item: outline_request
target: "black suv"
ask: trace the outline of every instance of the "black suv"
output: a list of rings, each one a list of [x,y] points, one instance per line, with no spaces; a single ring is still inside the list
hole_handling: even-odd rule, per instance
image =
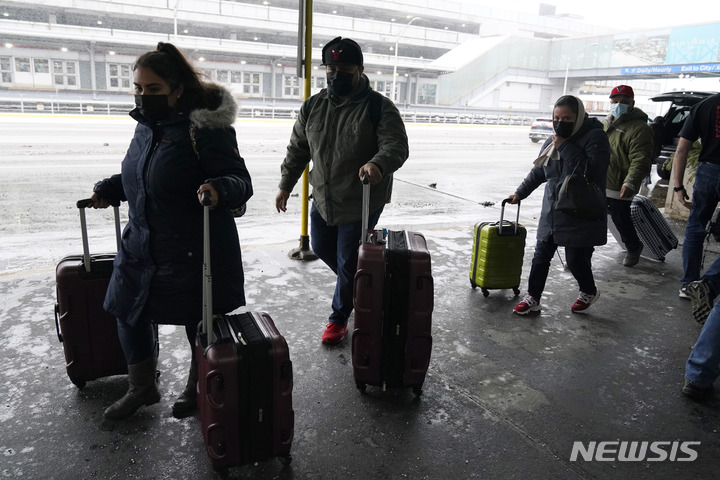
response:
[[[669,109],[664,115],[657,117],[649,123],[655,133],[655,144],[654,161],[657,165],[656,170],[661,179],[670,179],[670,169],[664,168],[664,164],[675,151],[679,140],[678,136],[691,107],[718,92],[704,92],[680,91],[663,93],[649,99],[655,102],[671,102]]]

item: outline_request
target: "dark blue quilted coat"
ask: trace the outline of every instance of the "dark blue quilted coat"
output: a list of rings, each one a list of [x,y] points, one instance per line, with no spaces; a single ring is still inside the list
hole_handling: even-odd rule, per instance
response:
[[[219,87],[215,92],[219,105],[216,109],[196,109],[188,114],[176,114],[170,119],[156,124],[146,121],[137,109],[129,114],[139,122],[122,165],[121,173],[97,183],[94,191],[103,198],[118,198],[129,203],[129,221],[123,232],[121,246],[114,262],[114,268],[104,303],[105,310],[132,326],[139,321],[151,321],[162,324],[195,325],[201,320],[202,308],[203,207],[199,204],[196,191],[201,184],[208,182],[218,191],[220,203],[211,213],[211,250],[213,282],[213,305],[216,313],[225,313],[245,304],[243,268],[236,224],[231,210],[245,203],[253,193],[250,176],[238,149],[234,124],[237,108],[235,101],[228,92]],[[195,150],[191,138],[191,123],[194,127]]]

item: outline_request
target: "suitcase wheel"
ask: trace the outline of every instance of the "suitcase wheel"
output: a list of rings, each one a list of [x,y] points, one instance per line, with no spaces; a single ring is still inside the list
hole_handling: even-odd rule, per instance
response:
[[[285,466],[289,465],[292,461],[292,455],[290,454],[285,455],[287,456],[283,456],[279,457],[281,463]]]
[[[86,386],[86,382],[85,380],[77,379],[71,379],[72,382],[77,388],[82,389]]]
[[[422,386],[414,386],[412,389],[414,394],[418,397],[422,395]]]
[[[361,382],[356,382],[356,386],[357,388],[361,393],[365,393],[366,389],[366,384]]]
[[[482,288],[482,292],[485,297],[488,297],[489,295],[489,290],[486,288]]]

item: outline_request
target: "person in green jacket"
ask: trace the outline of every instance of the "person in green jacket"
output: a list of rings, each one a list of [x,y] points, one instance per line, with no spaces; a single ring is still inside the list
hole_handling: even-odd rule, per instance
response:
[[[309,181],[313,188],[313,202],[310,213],[312,250],[336,273],[337,278],[331,313],[322,338],[323,343],[336,344],[341,342],[347,331],[348,318],[353,309],[353,282],[357,267],[358,249],[361,236],[362,196],[362,177],[367,174],[371,183],[368,228],[373,229],[385,205],[390,201],[394,172],[402,166],[409,155],[407,135],[400,113],[389,98],[372,90],[364,71],[362,50],[356,42],[347,38],[337,37],[325,45],[322,51],[323,64],[326,69],[327,87],[304,102],[294,125],[286,155],[281,167],[281,179],[275,205],[278,212],[285,211],[290,194],[308,164],[312,160]]]
[[[629,267],[636,265],[639,261],[643,246],[631,219],[631,205],[633,197],[639,192],[642,181],[649,175],[652,163],[654,139],[652,130],[648,123],[648,115],[639,108],[635,107],[634,94],[632,87],[625,85],[620,85],[612,89],[610,96],[611,112],[603,122],[611,148],[610,164],[608,170],[606,192],[608,203],[608,210],[624,244],[626,249],[623,265]]]

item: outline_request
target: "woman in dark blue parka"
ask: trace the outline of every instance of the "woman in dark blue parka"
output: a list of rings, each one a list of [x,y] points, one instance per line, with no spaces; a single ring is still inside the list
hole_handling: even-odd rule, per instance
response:
[[[243,271],[238,236],[232,210],[243,206],[253,193],[250,176],[239,152],[234,128],[237,106],[231,94],[220,86],[204,83],[183,55],[171,44],[159,43],[157,49],[140,56],[133,66],[136,108],[129,113],[138,123],[119,174],[101,181],[94,187],[94,208],[106,208],[109,203],[119,200],[128,202],[130,220],[124,230],[104,304],[105,310],[117,317],[119,337],[128,362],[130,387],[126,395],[105,411],[105,418],[116,420],[130,416],[141,406],[159,402],[160,396],[155,379],[157,363],[153,323],[184,325],[192,352],[202,311],[203,208],[199,200],[203,191],[210,192],[213,207],[210,222],[214,313],[226,313],[245,304]],[[173,414],[180,419],[196,410],[197,364],[193,355],[187,387],[173,406]]]
[[[557,100],[553,112],[554,135],[548,138],[531,170],[513,195],[509,196],[511,203],[517,203],[531,194],[537,188],[545,182],[543,201],[536,235],[537,240],[528,282],[528,292],[524,299],[514,307],[513,313],[523,315],[540,310],[540,299],[544,289],[551,262],[558,246],[564,246],[568,267],[578,283],[579,295],[570,308],[573,313],[583,312],[600,297],[594,279],[591,262],[595,246],[604,245],[607,240],[607,203],[604,195],[592,200],[600,214],[595,218],[578,217],[556,208],[559,193],[565,179],[574,172],[583,174],[601,192],[605,192],[610,153],[609,141],[600,122],[586,114],[581,99],[567,94]]]

